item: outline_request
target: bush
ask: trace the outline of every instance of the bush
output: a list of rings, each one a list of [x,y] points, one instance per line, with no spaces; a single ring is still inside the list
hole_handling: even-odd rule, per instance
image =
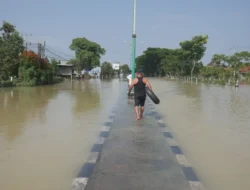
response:
[[[59,83],[63,81],[65,79],[61,77],[54,77],[53,79],[53,83]]]
[[[23,81],[16,84],[16,86],[20,87],[21,86],[36,86],[37,84],[35,79],[28,81]]]
[[[25,51],[19,56],[18,61],[18,78],[17,78],[12,81],[0,81],[0,87],[19,86],[29,86],[44,85],[58,83],[63,81],[63,78],[59,77],[55,77],[57,69],[57,64],[58,64],[54,59],[53,64],[53,68],[52,66],[47,59],[43,59],[38,55],[31,51]]]
[[[12,87],[16,85],[12,82],[14,81],[8,81],[10,80],[6,81],[0,81],[0,87]]]

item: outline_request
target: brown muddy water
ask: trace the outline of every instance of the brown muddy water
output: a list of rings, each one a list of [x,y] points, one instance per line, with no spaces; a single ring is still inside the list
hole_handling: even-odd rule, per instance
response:
[[[119,79],[110,81],[102,82],[98,79],[84,82],[78,81],[70,82],[65,82],[58,85],[26,88],[10,88],[0,89],[0,190],[26,190],[30,189],[43,190],[67,190],[71,189],[72,181],[79,171],[87,157],[89,152],[96,140],[101,128],[101,124],[107,120],[112,108],[118,97],[120,88]]]
[[[108,81],[97,80],[66,82],[51,86],[24,88],[10,88],[0,89],[0,189],[13,190],[25,190],[29,189],[44,190],[67,190],[71,189],[72,180],[77,174],[85,161],[92,146],[95,142],[100,131],[102,123],[106,121],[114,104],[118,99],[121,92],[127,87],[127,83],[120,83],[119,79]],[[237,88],[223,86],[172,81],[167,81],[163,79],[150,79],[154,91],[162,101],[154,107],[165,117],[163,119],[168,125],[187,158],[208,190],[223,190],[250,189],[250,94],[250,86],[241,86]]]
[[[225,190],[250,189],[250,98],[250,86],[241,86],[237,88],[226,86],[212,85],[206,84],[171,81],[167,81],[163,79],[152,79],[151,82],[155,93],[159,96],[161,103],[155,106],[158,111],[163,114],[165,123],[170,127],[175,137],[187,158],[201,179],[207,190]]]

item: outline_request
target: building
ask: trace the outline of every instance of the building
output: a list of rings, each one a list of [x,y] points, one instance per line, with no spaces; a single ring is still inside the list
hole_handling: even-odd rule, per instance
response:
[[[240,78],[244,80],[246,76],[249,76],[250,74],[250,66],[245,66],[247,67],[242,68],[239,70]]]
[[[246,74],[250,73],[250,66],[246,66],[248,67],[241,68],[239,71],[241,74]]]
[[[68,76],[71,76],[73,73],[73,65],[69,64],[66,64],[66,61],[61,61],[61,62],[58,66],[59,70],[58,68],[58,75],[61,76],[66,76],[64,77]]]
[[[117,71],[119,71],[120,67],[120,63],[118,62],[113,62],[112,64],[112,68]]]
[[[207,64],[208,67],[212,67],[216,66],[216,63],[215,62],[211,62]]]
[[[210,63],[206,65],[209,67],[220,67],[227,68],[227,66],[223,63],[222,65],[218,65],[214,62],[210,62]]]

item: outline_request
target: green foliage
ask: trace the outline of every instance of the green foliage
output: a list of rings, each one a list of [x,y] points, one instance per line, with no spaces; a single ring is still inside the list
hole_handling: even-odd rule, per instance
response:
[[[250,52],[244,51],[240,52],[236,52],[235,54],[231,55],[218,54],[214,54],[212,60],[212,67],[206,67],[202,69],[200,73],[202,77],[211,77],[216,79],[221,78],[224,80],[233,79],[234,83],[240,75],[240,69],[245,67],[249,65],[250,57]],[[247,75],[246,73],[246,77],[248,77]]]
[[[75,51],[76,59],[73,59],[68,62],[69,64],[73,64],[79,74],[83,69],[87,70],[90,70],[95,67],[100,65],[100,59],[103,54],[104,56],[106,52],[104,48],[103,48],[98,44],[94,42],[90,41],[86,38],[76,38],[72,40],[72,44],[70,45],[70,49],[74,51]]]
[[[166,58],[162,58],[164,59],[160,62],[160,70],[161,68],[164,72],[165,73],[169,75],[178,75],[179,72],[180,74],[181,68],[181,62],[180,58],[176,55],[173,54],[171,55],[171,54],[164,57]]]
[[[101,76],[107,78],[112,77],[114,75],[114,71],[112,67],[111,63],[108,62],[104,62],[101,67]]]
[[[60,62],[55,60],[56,59],[52,59],[51,62],[52,69],[53,75],[57,75],[57,74],[59,70],[59,66],[57,66],[61,63]]]
[[[184,58],[189,65],[189,70],[191,67],[190,75],[191,73],[191,78],[192,78],[195,67],[197,63],[201,60],[204,55],[206,50],[206,46],[208,38],[207,34],[206,36],[199,35],[194,37],[190,40],[185,40],[187,41],[180,42],[180,46],[183,53],[182,54]]]
[[[16,85],[13,83],[13,82],[8,80],[9,81],[0,81],[0,87],[12,87]]]
[[[185,40],[187,41],[180,42],[180,46],[184,53],[183,54],[185,59],[197,62],[197,61],[201,60],[201,59],[204,55],[206,50],[206,46],[208,38],[207,34],[206,36],[199,35],[194,37],[190,40]]]
[[[1,56],[0,63],[0,80],[9,80],[10,76],[18,76],[18,57],[20,53],[24,50],[23,41],[23,39],[15,29],[15,28],[16,27],[9,23],[4,21],[2,26],[0,30],[2,34],[0,37],[0,58]]]
[[[200,71],[200,75],[204,77],[208,78],[212,77],[217,79],[221,77],[223,77],[223,73],[224,75],[227,71],[227,73],[227,75],[225,75],[224,76],[224,77],[228,76],[228,74],[228,72],[230,76],[230,71],[228,70],[226,71],[224,68],[218,67],[203,67]]]
[[[203,63],[200,61],[204,55],[206,50],[206,45],[208,41],[208,36],[203,36],[199,35],[194,37],[190,40],[187,40],[179,43],[180,47],[176,49],[156,48],[149,48],[143,52],[144,53],[136,58],[136,67],[143,68],[144,72],[148,76],[166,76],[164,75],[179,77],[187,77],[191,76],[192,79],[194,76],[208,80],[213,79],[217,79],[219,84],[224,84],[230,79],[235,79],[230,81],[235,81],[240,78],[240,69],[250,65],[250,52],[246,51],[238,52],[233,55],[215,54],[213,55],[210,66],[203,66]],[[248,75],[244,73],[244,77],[248,77]]]
[[[49,63],[47,59],[41,59],[38,55],[31,51],[25,51],[20,55],[19,60],[19,78],[22,83],[27,84],[30,86],[46,84],[53,84],[54,80],[53,79],[54,75],[56,74],[54,70],[56,62],[57,61],[53,60],[54,67],[53,69],[52,64]]]
[[[120,67],[120,72],[121,72],[125,75],[127,75],[131,73],[131,70],[130,70],[128,65],[126,64],[122,65]]]
[[[200,61],[203,56],[204,56],[206,48],[205,46],[207,42],[208,36],[194,36],[191,40],[187,40],[180,43],[180,48],[175,49],[157,48],[148,48],[145,52],[144,50],[143,55],[136,58],[136,66],[144,69],[145,74],[149,76],[164,75],[176,75],[183,76],[195,74],[199,73],[199,69],[203,67],[203,65]]]
[[[43,59],[32,51],[24,51],[23,39],[15,29],[15,26],[9,23],[4,21],[2,26],[0,29],[1,32],[0,41],[0,87],[13,86],[32,86],[46,84],[52,84],[62,80],[57,78],[55,81],[54,76],[58,73],[58,62],[54,59],[50,64],[47,59]],[[10,81],[10,77],[16,78],[12,81]]]
[[[144,54],[136,58],[136,67],[138,68],[142,68],[145,74],[149,76],[154,76],[159,74],[163,68],[160,65],[163,59],[168,55],[172,53],[172,50],[163,48],[148,48],[147,50],[142,53]]]
[[[215,66],[222,66],[226,64],[227,57],[223,54],[214,54],[212,58],[212,62],[215,63]]]

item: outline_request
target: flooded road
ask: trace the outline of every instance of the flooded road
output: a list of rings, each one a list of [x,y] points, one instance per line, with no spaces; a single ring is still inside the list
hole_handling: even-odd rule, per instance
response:
[[[76,176],[86,159],[91,148],[95,142],[101,129],[101,124],[106,121],[114,103],[116,103],[119,94],[120,86],[119,79],[103,82],[97,79],[84,82],[79,81],[69,82],[65,82],[58,85],[27,88],[10,88],[0,89],[0,189],[13,190],[25,190],[29,189],[44,190],[67,190],[71,189],[72,180]]]
[[[250,172],[250,86],[240,86],[240,88],[235,88],[231,87],[205,84],[201,84],[182,82],[166,81],[162,79],[151,79],[154,92],[158,95],[161,100],[161,104],[154,107],[164,116],[164,121],[168,124],[188,159],[201,179],[206,189],[215,190],[223,190],[250,189],[250,179],[249,181]]]
[[[58,85],[29,88],[10,88],[0,89],[0,189],[21,190],[33,189],[40,190],[71,190],[72,179],[77,175],[85,160],[101,129],[101,125],[108,117],[113,105],[119,97],[120,92],[126,88],[126,83],[120,83],[118,78],[113,80],[101,82],[100,80],[65,82]],[[250,106],[250,86],[242,86],[237,89],[226,86],[225,87],[214,85],[167,81],[163,79],[150,79],[154,91],[162,101],[154,107],[164,116],[164,120],[170,127],[184,153],[207,189],[216,190],[250,189]]]

